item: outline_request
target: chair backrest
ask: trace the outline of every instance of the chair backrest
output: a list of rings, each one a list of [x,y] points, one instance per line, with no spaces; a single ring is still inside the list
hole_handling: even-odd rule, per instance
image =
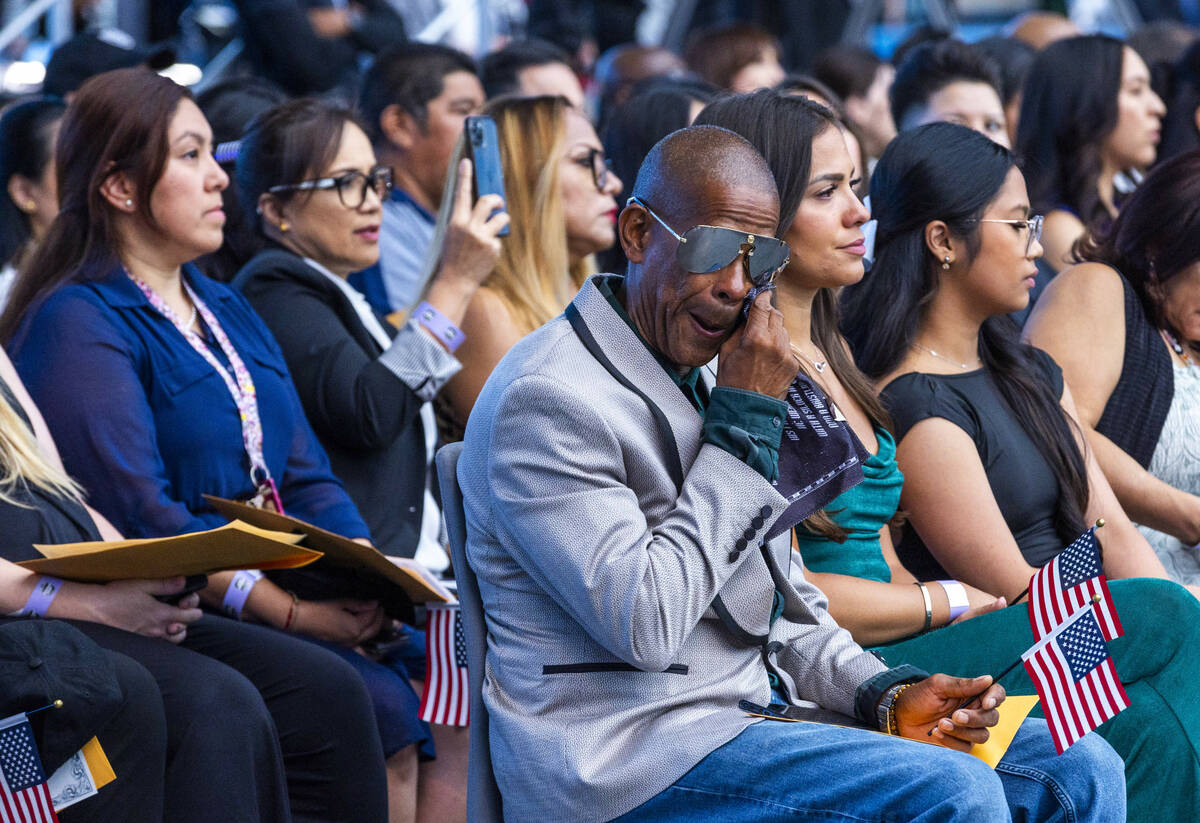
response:
[[[489,740],[489,717],[481,695],[487,644],[487,631],[476,577],[467,560],[465,511],[457,478],[457,465],[464,445],[460,442],[446,445],[437,452],[436,461],[444,515],[449,539],[467,651],[470,692],[470,747],[468,763],[468,786],[467,819],[475,823],[502,823],[501,796],[493,774]]]

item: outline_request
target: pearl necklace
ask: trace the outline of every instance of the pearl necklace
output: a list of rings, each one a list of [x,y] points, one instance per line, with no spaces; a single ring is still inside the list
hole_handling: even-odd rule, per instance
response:
[[[193,329],[197,319],[197,307],[193,302],[190,314],[184,326],[187,329]]]
[[[812,365],[819,374],[823,374],[828,365],[828,360],[816,361],[809,357],[794,343],[789,343],[790,347],[795,354],[807,361]]]
[[[981,360],[977,357],[974,364],[964,363],[954,360],[931,349],[919,343],[913,343],[915,347],[924,351],[937,358],[953,364],[965,371],[982,365]]]

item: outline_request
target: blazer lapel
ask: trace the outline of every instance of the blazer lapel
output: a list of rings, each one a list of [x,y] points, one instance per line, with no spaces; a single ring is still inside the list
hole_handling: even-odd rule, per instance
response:
[[[658,361],[632,332],[628,325],[614,310],[594,282],[599,278],[616,276],[600,274],[589,279],[572,302],[594,337],[614,365],[645,393],[647,397],[663,411],[672,427],[685,475],[694,461],[700,446],[702,423],[700,415],[683,394]]]

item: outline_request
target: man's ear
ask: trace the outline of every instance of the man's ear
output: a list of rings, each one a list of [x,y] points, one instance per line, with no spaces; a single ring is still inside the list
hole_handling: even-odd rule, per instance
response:
[[[618,220],[618,236],[626,257],[631,263],[643,263],[647,246],[648,246],[651,227],[651,219],[645,208],[635,203],[631,203],[622,210]]]
[[[100,191],[103,197],[117,210],[126,213],[132,213],[136,211],[138,204],[136,187],[123,172],[113,172],[108,175],[100,185]]]
[[[391,104],[383,109],[379,118],[380,129],[385,138],[401,150],[409,151],[422,131],[417,122],[410,113],[397,104]]]
[[[924,235],[926,246],[939,263],[954,263],[956,258],[956,244],[946,223],[940,220],[935,220],[926,225]]]

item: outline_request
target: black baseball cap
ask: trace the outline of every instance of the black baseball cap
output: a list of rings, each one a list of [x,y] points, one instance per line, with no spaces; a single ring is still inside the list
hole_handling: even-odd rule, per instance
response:
[[[86,31],[61,44],[55,49],[47,66],[43,86],[43,93],[62,97],[78,89],[90,77],[108,71],[142,65],[158,71],[176,63],[175,49],[166,44],[140,47],[132,36],[118,29],[106,28]]]

